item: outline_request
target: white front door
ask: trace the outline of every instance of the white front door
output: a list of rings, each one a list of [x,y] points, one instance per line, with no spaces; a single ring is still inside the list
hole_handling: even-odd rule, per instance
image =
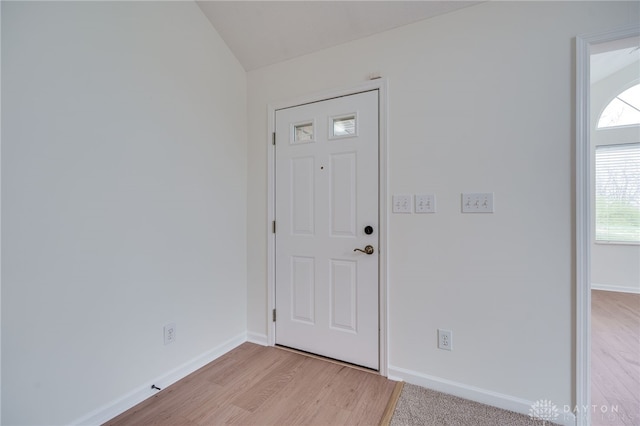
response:
[[[276,255],[276,344],[298,349],[378,370],[379,362],[378,197],[378,90],[283,109],[276,111],[275,181]]]

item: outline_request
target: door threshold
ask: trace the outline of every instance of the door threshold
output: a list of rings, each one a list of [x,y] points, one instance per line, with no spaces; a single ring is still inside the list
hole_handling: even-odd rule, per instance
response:
[[[343,366],[355,369],[361,371],[370,373],[380,375],[380,371],[355,364],[350,363],[332,358],[319,355],[301,350],[277,344],[274,347],[279,349],[298,354],[312,358],[321,360],[329,362],[334,364]]]

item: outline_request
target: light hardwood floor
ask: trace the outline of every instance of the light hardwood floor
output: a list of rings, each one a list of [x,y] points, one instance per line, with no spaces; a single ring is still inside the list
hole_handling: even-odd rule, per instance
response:
[[[597,426],[640,425],[640,294],[634,294],[592,290],[592,361],[591,378],[592,408],[592,425]]]
[[[245,342],[235,349],[105,424],[115,426],[154,424],[187,426],[225,424],[260,425],[314,424],[329,425],[380,425],[396,383],[375,373],[273,347],[265,347]]]

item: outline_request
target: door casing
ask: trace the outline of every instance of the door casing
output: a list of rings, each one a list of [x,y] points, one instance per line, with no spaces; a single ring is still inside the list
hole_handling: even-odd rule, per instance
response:
[[[592,191],[591,178],[590,109],[590,46],[597,44],[632,37],[640,35],[640,26],[635,25],[604,32],[576,37],[576,104],[575,191],[576,214],[575,218],[576,282],[575,381],[575,407],[590,407],[591,401],[591,281],[590,267],[591,263],[591,247],[592,235],[591,231],[592,215],[590,200]],[[576,426],[589,426],[591,418],[589,410],[578,410],[576,417]]]
[[[275,346],[275,324],[272,320],[272,312],[275,307],[275,235],[272,228],[272,224],[275,219],[275,148],[272,143],[275,130],[275,114],[277,110],[359,93],[372,90],[378,90],[379,96],[379,103],[378,107],[379,115],[379,162],[378,166],[379,186],[379,203],[378,210],[380,222],[379,227],[379,364],[379,373],[383,376],[387,376],[388,366],[388,339],[387,335],[388,323],[387,313],[388,243],[387,234],[388,230],[387,197],[388,182],[387,161],[387,79],[379,78],[362,84],[308,95],[282,102],[268,104],[268,131],[266,136],[268,163],[268,192],[267,197],[268,201],[266,229],[267,235],[267,324],[267,343],[271,346]]]

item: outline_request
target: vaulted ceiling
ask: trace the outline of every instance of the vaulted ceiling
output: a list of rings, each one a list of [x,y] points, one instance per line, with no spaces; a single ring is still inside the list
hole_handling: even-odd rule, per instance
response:
[[[398,27],[475,5],[484,1],[432,0],[416,0],[412,1],[396,0],[370,1],[347,0],[339,1],[271,1],[267,0],[257,1],[234,0],[230,1],[200,0],[197,4],[243,66],[248,71],[276,63]],[[639,51],[629,47],[638,46],[637,40],[621,46],[602,45],[599,49],[594,49],[592,68],[592,82],[598,81],[638,59]]]
[[[197,1],[199,6],[243,66],[248,71],[303,55],[387,30],[470,6],[482,2],[476,1],[426,1]]]

